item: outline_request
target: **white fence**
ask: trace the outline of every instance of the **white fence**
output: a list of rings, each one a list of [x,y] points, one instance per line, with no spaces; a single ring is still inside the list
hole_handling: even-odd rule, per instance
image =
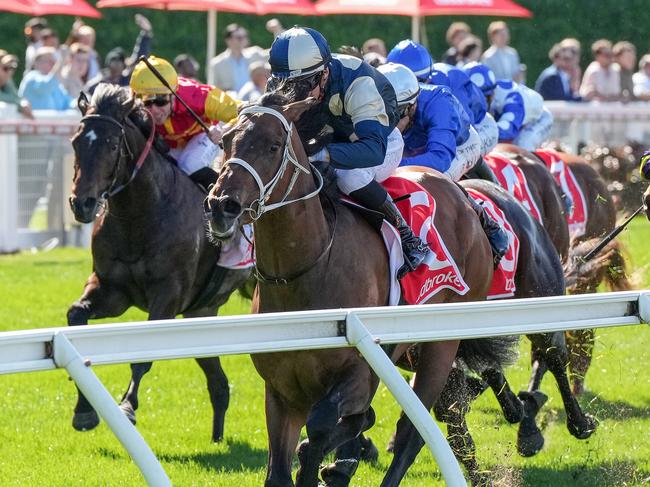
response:
[[[641,291],[486,302],[394,307],[327,310],[231,317],[221,317],[44,329],[0,333],[0,374],[48,370],[65,367],[91,403],[123,444],[142,472],[149,486],[171,486],[167,476],[150,449],[91,370],[90,365],[109,364],[232,354],[318,349],[356,346],[391,391],[423,437],[437,460],[447,484],[451,486],[465,486],[465,481],[445,439],[433,420],[379,346],[380,343],[402,343],[544,332],[650,323],[650,291]]]

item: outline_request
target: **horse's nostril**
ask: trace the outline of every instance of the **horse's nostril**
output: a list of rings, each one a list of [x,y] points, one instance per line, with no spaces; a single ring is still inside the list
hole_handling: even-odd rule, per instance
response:
[[[97,201],[95,198],[89,198],[84,201],[83,206],[88,210],[92,210],[96,207]]]
[[[241,213],[241,206],[238,202],[234,200],[229,198],[224,201],[222,205],[222,210],[225,215],[236,217]]]

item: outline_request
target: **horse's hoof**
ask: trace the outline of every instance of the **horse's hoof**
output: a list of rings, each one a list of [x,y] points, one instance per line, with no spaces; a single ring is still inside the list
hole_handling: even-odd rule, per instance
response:
[[[366,437],[361,439],[361,443],[362,447],[360,456],[360,460],[370,463],[373,463],[377,462],[379,454],[377,448],[374,444],[370,438]]]
[[[544,442],[544,438],[541,431],[536,425],[533,417],[525,417],[520,425],[517,436],[517,450],[520,455],[524,457],[530,457],[535,455],[543,448]]]
[[[126,403],[121,403],[119,406],[122,411],[129,421],[134,425],[136,425],[136,420],[135,411],[131,405],[130,403],[124,402]]]
[[[597,428],[598,424],[598,420],[594,417],[587,413],[585,413],[582,419],[578,421],[572,421],[567,418],[567,427],[569,431],[575,438],[580,439],[588,439]]]
[[[359,462],[354,459],[339,459],[334,462],[324,467],[320,470],[320,474],[327,487],[347,487],[358,467]]]
[[[78,431],[88,431],[93,429],[98,426],[100,420],[98,414],[93,410],[88,412],[75,412],[73,417],[72,424],[74,429]]]

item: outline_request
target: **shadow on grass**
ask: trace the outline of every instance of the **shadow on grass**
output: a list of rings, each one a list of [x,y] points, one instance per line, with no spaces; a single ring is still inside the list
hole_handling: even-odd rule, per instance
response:
[[[518,471],[521,486],[564,486],[569,485],[579,487],[616,487],[632,485],[641,485],[650,482],[650,472],[641,470],[633,462],[613,462],[608,464],[586,465],[582,466],[560,465],[556,468],[525,467]]]
[[[632,405],[626,402],[617,400],[611,401],[607,400],[588,391],[586,391],[580,398],[580,402],[584,410],[588,411],[595,415],[601,419],[612,419],[621,420],[637,418],[650,418],[650,406],[640,407]]]
[[[158,457],[162,462],[195,463],[205,470],[235,472],[244,472],[252,470],[257,470],[266,466],[268,457],[268,453],[266,449],[253,448],[248,443],[226,439],[227,450],[218,452],[205,451],[187,454],[159,454]]]

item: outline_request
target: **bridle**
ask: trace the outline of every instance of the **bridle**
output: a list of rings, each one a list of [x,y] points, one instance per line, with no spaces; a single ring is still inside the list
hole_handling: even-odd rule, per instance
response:
[[[323,186],[323,178],[319,171],[310,163],[310,165],[318,180],[318,187],[308,194],[292,200],[286,200],[296,182],[300,172],[310,174],[310,170],[298,162],[291,140],[294,125],[289,123],[282,113],[270,107],[252,106],[241,111],[239,116],[250,114],[260,113],[272,115],[281,122],[287,134],[282,160],[277,172],[268,183],[264,184],[255,168],[243,159],[237,158],[231,158],[224,162],[223,166],[230,164],[238,165],[244,168],[253,178],[258,186],[260,194],[259,198],[253,201],[249,207],[245,209],[250,215],[253,221],[257,220],[266,212],[300,201],[309,199],[319,194]],[[293,173],[285,193],[278,203],[266,204],[278,183],[282,178],[290,162],[294,167]]]
[[[136,163],[129,179],[123,184],[117,186],[117,182],[120,172],[120,166],[123,160],[133,160],[134,157],[133,152],[128,142],[125,131],[124,124],[113,117],[101,114],[92,114],[82,117],[80,121],[84,126],[90,121],[104,122],[112,124],[116,126],[120,129],[119,152],[113,173],[112,181],[107,189],[100,194],[100,201],[105,202],[111,197],[120,192],[133,181],[141,168],[151,149],[155,133],[155,127],[153,123],[153,119],[149,112],[149,117],[152,121],[150,133],[145,146]]]

